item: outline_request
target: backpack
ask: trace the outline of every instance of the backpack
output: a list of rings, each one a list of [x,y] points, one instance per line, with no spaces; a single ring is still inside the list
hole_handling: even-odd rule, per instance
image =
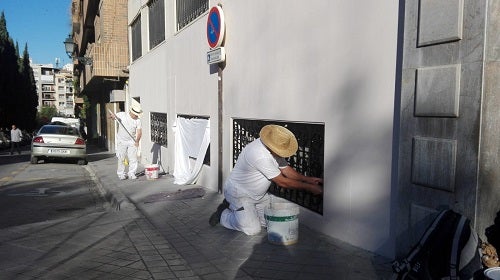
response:
[[[403,260],[397,260],[393,262],[393,266],[394,273],[392,279],[402,280],[405,279],[416,279],[420,280],[435,279],[473,279],[475,274],[482,270],[480,251],[480,242],[477,233],[471,228],[469,219],[462,215],[451,210],[445,210],[440,212],[425,232],[418,243],[412,249]]]

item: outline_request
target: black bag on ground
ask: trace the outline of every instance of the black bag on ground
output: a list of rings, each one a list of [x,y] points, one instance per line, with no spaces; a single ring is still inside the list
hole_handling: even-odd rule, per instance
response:
[[[451,210],[443,210],[435,219],[427,229],[417,245],[408,254],[405,259],[393,262],[393,279],[416,279],[420,280],[435,279],[473,279],[475,273],[482,269],[480,253],[480,242],[477,233],[471,228],[469,219],[462,215]]]

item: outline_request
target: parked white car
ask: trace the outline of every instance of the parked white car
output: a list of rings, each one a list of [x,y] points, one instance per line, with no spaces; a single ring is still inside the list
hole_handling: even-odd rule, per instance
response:
[[[31,164],[37,164],[40,159],[75,159],[79,165],[85,165],[87,161],[86,142],[81,135],[78,128],[63,124],[49,124],[41,127],[37,134],[33,138],[31,144]]]

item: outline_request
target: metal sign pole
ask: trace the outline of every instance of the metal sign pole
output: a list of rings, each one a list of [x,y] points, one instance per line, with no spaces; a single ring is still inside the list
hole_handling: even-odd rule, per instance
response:
[[[218,192],[222,194],[223,188],[223,99],[222,76],[222,67],[218,64]]]

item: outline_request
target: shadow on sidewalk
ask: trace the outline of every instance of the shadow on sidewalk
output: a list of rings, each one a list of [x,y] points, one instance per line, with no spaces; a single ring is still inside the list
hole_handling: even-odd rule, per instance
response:
[[[113,153],[107,150],[108,149],[101,148],[92,144],[87,144],[87,158],[88,162],[93,162],[98,161],[109,158],[115,157],[115,153]]]
[[[100,153],[102,154],[88,154],[88,162],[93,162],[98,161],[109,158],[115,157],[115,155],[113,154],[106,154]]]
[[[317,233],[306,227],[300,226],[301,242],[291,245],[280,245],[272,244],[267,240],[267,236],[263,236],[261,240],[254,245],[250,254],[236,272],[235,279],[246,279],[250,277],[272,279],[390,279],[391,271],[389,266],[383,264],[389,260],[371,254],[353,246],[336,241],[332,241],[330,238]]]

